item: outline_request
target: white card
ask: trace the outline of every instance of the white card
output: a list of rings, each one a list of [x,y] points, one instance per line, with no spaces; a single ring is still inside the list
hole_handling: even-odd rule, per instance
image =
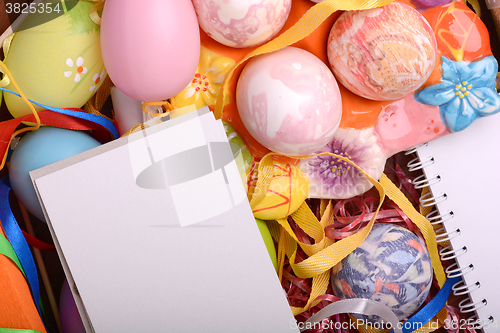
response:
[[[199,110],[168,121],[49,166],[33,171],[31,175],[67,276],[76,298],[78,307],[88,332],[108,333],[124,332],[297,332],[294,319],[254,219],[235,163],[227,154],[232,156],[220,121],[215,121],[211,112]]]

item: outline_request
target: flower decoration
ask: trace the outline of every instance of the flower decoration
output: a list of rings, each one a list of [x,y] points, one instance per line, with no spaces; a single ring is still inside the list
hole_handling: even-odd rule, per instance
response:
[[[311,184],[309,197],[316,198],[343,199],[350,198],[363,193],[371,188],[372,184],[358,169],[341,159],[333,156],[325,155],[308,158],[303,160],[299,164],[300,167],[308,177]],[[372,128],[367,128],[362,130],[354,129],[347,129],[339,128],[335,133],[333,140],[315,154],[326,152],[333,153],[352,161],[373,178],[378,179],[384,170],[386,157]]]
[[[75,82],[79,82],[81,79],[81,75],[79,74],[86,74],[87,72],[87,68],[83,66],[84,60],[82,57],[78,57],[76,61],[76,73],[74,79]],[[74,64],[73,60],[69,57],[66,61],[66,65],[71,68],[73,68]],[[65,77],[71,77],[73,73],[72,71],[65,71],[64,74]]]
[[[496,91],[495,85],[495,81],[498,68],[498,64],[493,56],[489,56],[478,61],[468,64],[462,61],[457,63],[443,56],[441,69],[442,75],[441,83],[427,87],[415,94],[415,99],[421,103],[426,104],[439,106],[442,120],[445,125],[453,132],[460,131],[468,127],[473,121],[479,117],[490,115],[500,111],[500,97]]]
[[[95,93],[101,85],[105,77],[106,71],[104,70],[99,74],[100,73],[96,73],[93,77],[94,86],[93,84],[90,88],[91,93],[92,92]]]
[[[228,72],[235,63],[233,59],[222,56],[201,46],[201,50],[200,61],[195,76],[185,89],[171,99],[171,103],[177,107],[181,107],[194,104],[198,108],[205,106],[215,105],[218,93]]]

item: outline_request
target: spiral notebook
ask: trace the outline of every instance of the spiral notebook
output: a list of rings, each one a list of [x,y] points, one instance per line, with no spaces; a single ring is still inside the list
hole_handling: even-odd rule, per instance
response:
[[[484,332],[497,332],[500,325],[500,289],[498,285],[500,266],[500,197],[500,115],[477,119],[468,129],[438,139],[414,148],[419,156],[408,163],[409,171],[423,170],[424,174],[414,180],[414,187],[421,188],[430,185],[431,192],[420,199],[421,205],[430,206],[436,205],[437,209],[427,216],[431,223],[438,224],[442,221],[445,228],[436,232],[438,240],[448,240],[451,244],[440,251],[441,259],[457,261],[446,270],[449,277],[461,276],[463,280],[453,287],[454,294],[466,298],[458,304],[462,312],[469,315],[473,314],[477,324],[482,324]],[[463,328],[466,320],[455,324]]]

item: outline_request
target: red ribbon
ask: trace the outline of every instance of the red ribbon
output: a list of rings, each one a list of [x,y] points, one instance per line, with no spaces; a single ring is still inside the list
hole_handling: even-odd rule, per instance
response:
[[[55,246],[46,243],[34,237],[22,230],[22,232],[28,244],[29,245],[40,250],[45,251],[54,251],[56,250]]]
[[[94,122],[47,110],[42,110],[44,111],[37,112],[41,122],[41,124],[65,129],[85,131],[91,130],[94,131],[94,137],[101,142],[106,142],[113,138],[111,134],[106,130],[104,126]],[[9,147],[10,140],[17,127],[23,122],[36,122],[35,118],[33,114],[30,114],[25,116],[12,119],[6,121],[0,122],[0,156],[4,156]],[[85,111],[78,109],[68,108],[68,110],[83,112],[85,113]]]

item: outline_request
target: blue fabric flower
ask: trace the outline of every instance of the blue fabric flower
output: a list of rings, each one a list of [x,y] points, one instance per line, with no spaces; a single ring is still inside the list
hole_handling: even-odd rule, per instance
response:
[[[415,94],[415,99],[421,103],[432,105],[439,106],[442,120],[445,125],[453,132],[460,131],[469,126],[473,121],[479,117],[490,115],[500,111],[500,97],[496,91],[495,84],[498,67],[496,59],[492,56],[488,56],[479,61],[468,64],[464,62],[456,62],[443,57],[441,69],[442,73],[441,83],[424,89]]]

